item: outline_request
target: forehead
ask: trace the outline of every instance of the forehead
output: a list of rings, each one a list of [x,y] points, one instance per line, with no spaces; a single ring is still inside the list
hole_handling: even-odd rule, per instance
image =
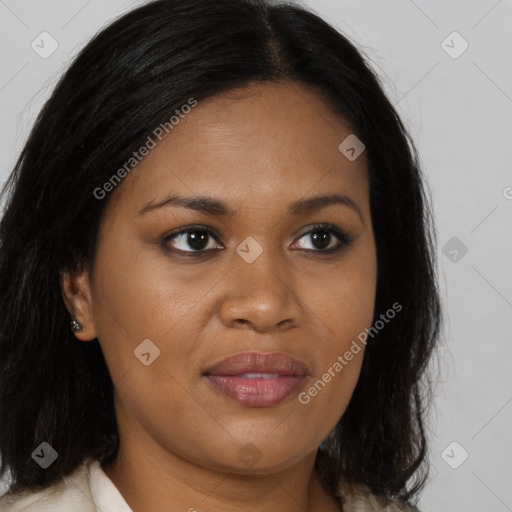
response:
[[[367,167],[364,153],[354,161],[347,160],[338,147],[352,132],[341,117],[333,113],[329,103],[314,89],[294,83],[252,85],[200,101],[189,113],[180,115],[179,121],[162,141],[155,139],[156,145],[142,161],[124,180],[114,195],[123,197],[123,202],[138,209],[147,202],[173,192],[189,195],[205,195],[222,197],[236,208],[259,208],[282,200],[287,203],[305,195],[336,192],[352,194],[362,200],[367,194]]]

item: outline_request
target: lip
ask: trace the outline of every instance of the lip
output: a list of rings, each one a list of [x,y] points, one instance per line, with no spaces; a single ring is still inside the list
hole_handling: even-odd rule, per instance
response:
[[[268,353],[246,352],[229,357],[210,367],[203,374],[216,390],[237,402],[243,405],[251,407],[267,407],[277,404],[293,393],[303,381],[308,373],[308,368],[305,363],[284,353],[278,352]]]

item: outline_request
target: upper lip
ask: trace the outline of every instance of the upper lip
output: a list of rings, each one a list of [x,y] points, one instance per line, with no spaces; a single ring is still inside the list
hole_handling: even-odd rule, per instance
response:
[[[210,367],[206,370],[205,374],[210,375],[238,375],[248,373],[268,373],[284,375],[305,376],[308,372],[308,368],[305,363],[286,354],[281,352],[264,353],[252,352],[246,352],[231,356]]]

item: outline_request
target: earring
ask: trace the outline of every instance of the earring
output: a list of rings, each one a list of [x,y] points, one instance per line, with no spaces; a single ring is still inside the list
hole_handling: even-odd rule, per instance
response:
[[[77,321],[73,319],[71,321],[71,330],[76,333],[78,332],[85,331],[85,327],[84,327]]]

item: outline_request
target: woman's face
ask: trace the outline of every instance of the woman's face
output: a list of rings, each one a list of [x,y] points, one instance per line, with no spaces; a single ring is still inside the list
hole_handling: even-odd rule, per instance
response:
[[[344,356],[362,331],[372,325],[378,268],[370,212],[365,152],[354,160],[346,157],[338,146],[352,133],[313,90],[297,84],[257,85],[199,102],[172,130],[142,161],[105,200],[110,200],[100,231],[93,275],[81,281],[86,299],[78,307],[87,330],[77,336],[86,341],[98,337],[115,387],[116,412],[121,441],[144,457],[176,456],[212,468],[245,473],[284,470],[313,453],[343,415],[358,379],[364,351],[354,352],[350,361]],[[314,197],[336,195],[346,197],[340,202],[304,202]],[[350,243],[325,227],[313,227],[326,223],[350,236]],[[183,200],[164,202],[170,195],[181,196]],[[226,357],[245,355],[219,366]]]

